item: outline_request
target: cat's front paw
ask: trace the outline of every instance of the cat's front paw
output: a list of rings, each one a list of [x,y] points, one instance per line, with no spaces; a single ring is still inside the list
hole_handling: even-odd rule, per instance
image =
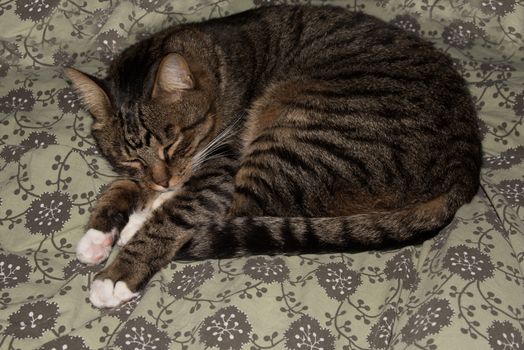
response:
[[[115,285],[111,279],[95,279],[92,284],[89,299],[94,306],[98,308],[110,308],[118,306],[138,296],[138,292],[132,292],[124,281],[117,281]]]
[[[77,246],[76,253],[79,261],[86,264],[98,264],[106,260],[108,257],[112,248],[113,242],[117,234],[116,229],[109,233],[105,233],[95,229],[89,229],[80,240]]]
[[[116,244],[119,246],[123,246],[129,242],[129,241],[143,225],[148,219],[150,212],[145,210],[143,211],[135,212],[129,216],[129,220],[125,227],[121,231],[119,239]]]

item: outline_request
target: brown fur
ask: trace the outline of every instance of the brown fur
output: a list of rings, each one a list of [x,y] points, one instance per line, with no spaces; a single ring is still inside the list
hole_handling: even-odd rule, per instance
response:
[[[433,234],[448,223],[460,206],[472,199],[478,188],[481,151],[475,108],[464,81],[453,68],[451,59],[427,42],[375,18],[333,7],[283,6],[253,10],[227,18],[172,27],[130,47],[115,60],[106,79],[86,82],[87,74],[69,74],[97,121],[92,132],[103,154],[118,172],[133,179],[137,186],[117,187],[103,196],[90,222],[99,227],[120,229],[130,210],[153,189],[163,191],[169,188],[177,191],[159,207],[109,266],[96,277],[123,280],[135,291],[172,258],[197,259],[239,256],[249,254],[288,254],[345,251],[359,247],[372,248],[405,243]],[[126,203],[114,205],[122,219],[115,223],[103,209],[119,199]]]

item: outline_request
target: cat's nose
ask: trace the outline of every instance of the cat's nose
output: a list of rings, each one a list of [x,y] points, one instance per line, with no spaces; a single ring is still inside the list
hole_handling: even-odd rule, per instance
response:
[[[151,176],[154,183],[160,186],[165,188],[169,187],[169,183],[170,177],[169,171],[165,164],[159,162],[155,164],[154,164],[151,169]]]
[[[154,181],[155,183],[156,184],[162,187],[167,188],[169,187],[169,178],[165,178],[167,179],[160,180],[156,180]]]

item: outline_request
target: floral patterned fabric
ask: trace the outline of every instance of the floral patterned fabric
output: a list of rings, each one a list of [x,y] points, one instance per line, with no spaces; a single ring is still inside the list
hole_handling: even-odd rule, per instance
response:
[[[484,349],[507,350],[524,349],[524,150],[522,133],[524,114],[524,6],[523,0],[377,0],[319,1],[373,14],[426,38],[454,57],[455,66],[468,80],[479,112],[484,140],[484,164],[481,189],[473,201],[460,209],[454,221],[434,238],[422,244],[400,249],[340,254],[271,257],[261,256],[230,260],[213,260],[193,263],[175,262],[156,275],[139,298],[111,311],[94,309],[86,297],[97,268],[76,262],[74,248],[100,191],[114,176],[96,150],[89,134],[90,117],[82,110],[76,95],[63,79],[61,67],[71,65],[101,77],[111,59],[121,48],[169,25],[231,14],[251,7],[286,2],[262,0],[191,0],[187,1],[139,0],[128,2],[113,0],[2,0],[0,8],[0,349],[300,349]]]

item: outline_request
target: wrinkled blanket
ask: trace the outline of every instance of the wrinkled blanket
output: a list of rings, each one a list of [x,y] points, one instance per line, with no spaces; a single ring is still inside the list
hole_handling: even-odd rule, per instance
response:
[[[460,209],[454,221],[437,236],[420,245],[400,249],[346,254],[308,255],[292,257],[261,256],[229,260],[212,260],[194,263],[174,262],[156,275],[138,299],[113,310],[98,310],[90,305],[87,292],[98,268],[78,264],[73,251],[100,190],[115,176],[97,152],[89,132],[91,120],[63,78],[60,67],[71,65],[101,77],[113,56],[125,46],[167,26],[235,13],[255,6],[298,1],[240,0],[195,0],[185,1],[139,0],[128,2],[112,0],[0,0],[0,349],[331,349],[523,349],[524,304],[524,140],[522,135],[524,112],[524,2],[520,0],[376,0],[318,1],[370,13],[431,40],[454,58],[456,67],[469,82],[480,116],[483,136],[484,158],[480,190],[472,202]]]

